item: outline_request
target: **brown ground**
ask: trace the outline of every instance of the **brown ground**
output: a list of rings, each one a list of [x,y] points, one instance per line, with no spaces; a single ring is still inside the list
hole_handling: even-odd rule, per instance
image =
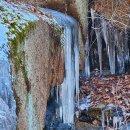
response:
[[[92,104],[93,107],[100,106],[98,105],[103,104],[105,106],[111,103],[112,104],[118,105],[123,107],[127,110],[125,111],[130,111],[130,75],[111,76],[107,77],[102,77],[98,75],[94,75],[89,78],[83,79],[81,79],[81,94],[80,96],[86,95],[86,94],[91,96],[91,100]]]

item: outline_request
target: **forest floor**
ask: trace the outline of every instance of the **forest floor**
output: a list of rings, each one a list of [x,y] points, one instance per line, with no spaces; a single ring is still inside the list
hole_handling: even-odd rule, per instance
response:
[[[126,124],[130,122],[130,75],[125,74],[119,75],[111,75],[102,76],[97,73],[98,72],[93,72],[89,78],[84,77],[80,78],[80,104],[81,112],[78,120],[79,120],[80,123],[76,123],[79,125],[82,122],[89,123],[95,126],[101,126],[103,125],[102,123],[104,122],[104,125],[112,127],[114,128],[114,124],[115,118],[119,119],[120,120],[121,118],[121,125]],[[88,102],[88,107],[87,104],[85,109],[83,106],[82,102],[83,103],[87,102],[86,105]],[[103,111],[104,113],[104,120],[103,117]]]

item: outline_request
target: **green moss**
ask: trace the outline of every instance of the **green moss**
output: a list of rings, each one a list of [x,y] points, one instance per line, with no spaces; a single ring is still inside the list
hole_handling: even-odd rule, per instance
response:
[[[28,79],[27,72],[24,64],[22,67],[22,71],[23,73],[26,86],[26,89],[29,94],[29,92],[31,88],[31,84],[29,80]]]
[[[8,28],[12,28],[11,29],[10,33],[15,35],[15,38],[11,39],[12,38],[7,39],[12,43],[10,45],[11,51],[10,55],[13,62],[15,66],[15,71],[17,72],[19,69],[21,65],[22,67],[22,61],[21,56],[25,55],[23,54],[24,53],[20,51],[20,45],[23,41],[28,35],[30,30],[31,29],[35,27],[35,23],[31,22],[29,22],[27,28],[26,26],[23,30],[22,29],[20,33],[16,28],[17,25],[15,24],[12,25]]]
[[[11,38],[7,39],[11,42],[10,45],[10,49],[11,49],[10,53],[10,57],[15,69],[15,73],[17,74],[19,70],[21,70],[23,74],[25,82],[27,87],[27,91],[30,91],[30,84],[28,78],[27,73],[24,62],[25,58],[25,54],[24,51],[21,50],[21,44],[28,35],[30,30],[33,29],[34,29],[34,28],[36,24],[33,22],[28,22],[27,26],[23,29],[21,29],[23,28],[19,26],[19,28],[17,24],[17,23],[12,24],[8,27],[10,30],[11,35],[14,34],[15,36],[15,38]],[[17,30],[18,27],[19,29],[20,31]]]
[[[4,23],[9,23],[8,19],[4,18],[3,17]]]
[[[0,11],[6,11],[6,9],[2,6],[0,6]]]
[[[27,76],[27,74],[24,63],[23,56],[24,58],[24,53],[21,49],[21,44],[23,41],[28,35],[30,30],[34,28],[36,24],[34,23],[36,22],[33,22],[26,20],[23,18],[21,19],[22,16],[19,14],[17,14],[15,15],[9,12],[2,12],[2,17],[1,15],[2,21],[1,23],[7,26],[9,30],[6,34],[7,34],[8,40],[10,42],[9,47],[10,45],[10,54],[11,62],[13,63],[15,70],[16,75],[18,71],[21,70],[22,70],[22,72],[24,76],[25,82],[27,86],[27,90],[29,91],[29,84]],[[4,7],[0,6],[0,10],[3,11],[5,11]],[[24,22],[19,22],[22,21]]]

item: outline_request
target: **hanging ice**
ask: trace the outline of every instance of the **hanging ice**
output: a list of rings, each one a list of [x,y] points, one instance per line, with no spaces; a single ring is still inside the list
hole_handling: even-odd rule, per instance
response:
[[[100,74],[102,73],[103,67],[104,66],[103,61],[104,60],[102,54],[104,50],[103,45],[102,43],[104,42],[105,43],[106,51],[109,63],[110,70],[111,74],[120,73],[125,73],[126,71],[126,66],[128,66],[130,61],[129,56],[129,48],[128,44],[129,40],[128,31],[128,27],[125,27],[125,29],[120,31],[109,22],[106,21],[103,17],[98,14],[92,9],[91,8],[91,13],[92,25],[91,29],[95,32],[95,36],[94,34],[90,34],[92,35],[91,38],[94,36],[96,37],[97,50],[97,54],[99,59],[99,64]],[[87,65],[85,62],[85,68],[87,68],[89,62],[87,60]],[[92,40],[90,44],[89,42],[90,45],[96,42]],[[86,58],[85,61],[86,63]]]
[[[76,99],[79,100],[79,95],[78,97],[79,91],[79,58],[78,41],[78,26],[75,20],[74,19],[59,12],[53,10],[45,9],[42,8],[41,10],[44,14],[46,12],[54,16],[58,23],[59,24],[64,27],[65,39],[64,52],[65,50],[65,75],[63,84],[61,86],[60,95],[62,95],[62,105],[60,109],[61,117],[62,118],[64,123],[74,123],[74,102],[75,90],[76,92]]]
[[[102,74],[102,46],[101,33],[100,19],[100,18],[98,15],[97,17],[95,11],[91,9],[91,14],[93,25],[93,29],[95,30],[97,42],[98,53],[99,61],[100,70],[100,74]]]
[[[92,26],[95,31],[97,43],[98,55],[99,59],[100,73],[101,75],[102,73],[102,68],[103,70],[102,65],[103,67],[102,62],[102,35],[106,44],[107,52],[107,53],[109,61],[110,70],[111,74],[115,74],[115,44],[113,40],[114,40],[113,37],[113,29],[112,31],[110,26],[108,29],[108,26],[104,19],[102,18],[98,15],[97,15],[93,9],[91,9],[91,14],[92,22],[93,22]]]
[[[115,45],[114,32],[114,28],[110,25],[109,24],[108,33],[108,42],[109,40],[108,47],[108,54],[109,62],[110,70],[111,74],[115,74]]]
[[[117,53],[117,59],[118,63],[119,73],[124,73],[126,71],[125,68],[125,64],[127,64],[128,66],[129,60],[129,52],[128,41],[128,37],[127,28],[125,28],[124,32],[122,31],[123,32],[116,31],[115,34],[116,43]]]
[[[89,41],[87,37],[87,40],[85,44],[85,73],[87,77],[90,75],[90,68],[89,55],[90,48],[89,47]]]
[[[115,74],[115,45],[114,38],[112,38],[113,34],[114,34],[112,28],[111,30],[111,26],[110,28],[108,24],[102,17],[101,19],[101,23],[102,27],[101,25],[103,37],[106,45],[106,48],[109,61],[110,70],[111,74]]]

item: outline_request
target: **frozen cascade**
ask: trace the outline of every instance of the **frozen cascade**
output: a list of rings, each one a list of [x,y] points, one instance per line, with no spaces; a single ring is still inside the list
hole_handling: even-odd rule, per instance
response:
[[[123,30],[119,30],[115,27],[109,22],[105,20],[105,18],[96,13],[92,8],[91,10],[91,14],[92,24],[91,28],[95,33],[95,39],[92,38],[94,37],[94,32],[90,38],[94,40],[90,41],[91,42],[86,45],[96,44],[97,48],[98,62],[99,66],[100,74],[102,74],[102,70],[108,68],[106,69],[110,69],[110,73],[112,74],[119,73],[125,73],[126,71],[126,67],[128,67],[130,59],[129,58],[129,48],[128,44],[129,40],[128,31],[128,27],[124,27],[126,28]],[[84,71],[87,73],[89,66],[89,61],[87,61],[85,57],[85,68],[88,68]],[[106,61],[108,56],[108,59],[109,68],[108,67],[108,66],[105,66]],[[107,56],[106,58],[103,57],[105,49]],[[91,49],[92,49],[92,47],[86,46]],[[94,63],[95,65],[93,66],[96,66],[96,64]],[[94,56],[96,54],[95,52]],[[89,58],[92,59],[92,57]],[[89,53],[88,55],[90,55]],[[95,69],[94,67],[93,69]]]
[[[79,101],[79,64],[79,57],[78,40],[78,26],[76,21],[72,18],[59,12],[53,10],[41,8],[41,11],[44,13],[48,13],[54,16],[54,17],[58,23],[60,25],[64,27],[65,39],[64,49],[65,55],[65,75],[63,83],[62,83],[60,91],[59,91],[61,99],[62,104],[60,108],[60,116],[63,120],[64,123],[74,123],[74,101],[75,91],[76,93],[76,99]]]
[[[8,43],[6,40],[6,28],[4,26],[0,25],[0,30],[4,31],[2,36],[0,34],[1,39],[0,48],[0,130],[15,130],[16,128],[16,114],[15,112],[16,108],[16,104],[13,96],[12,85],[10,71],[10,65],[8,57],[9,52]]]

